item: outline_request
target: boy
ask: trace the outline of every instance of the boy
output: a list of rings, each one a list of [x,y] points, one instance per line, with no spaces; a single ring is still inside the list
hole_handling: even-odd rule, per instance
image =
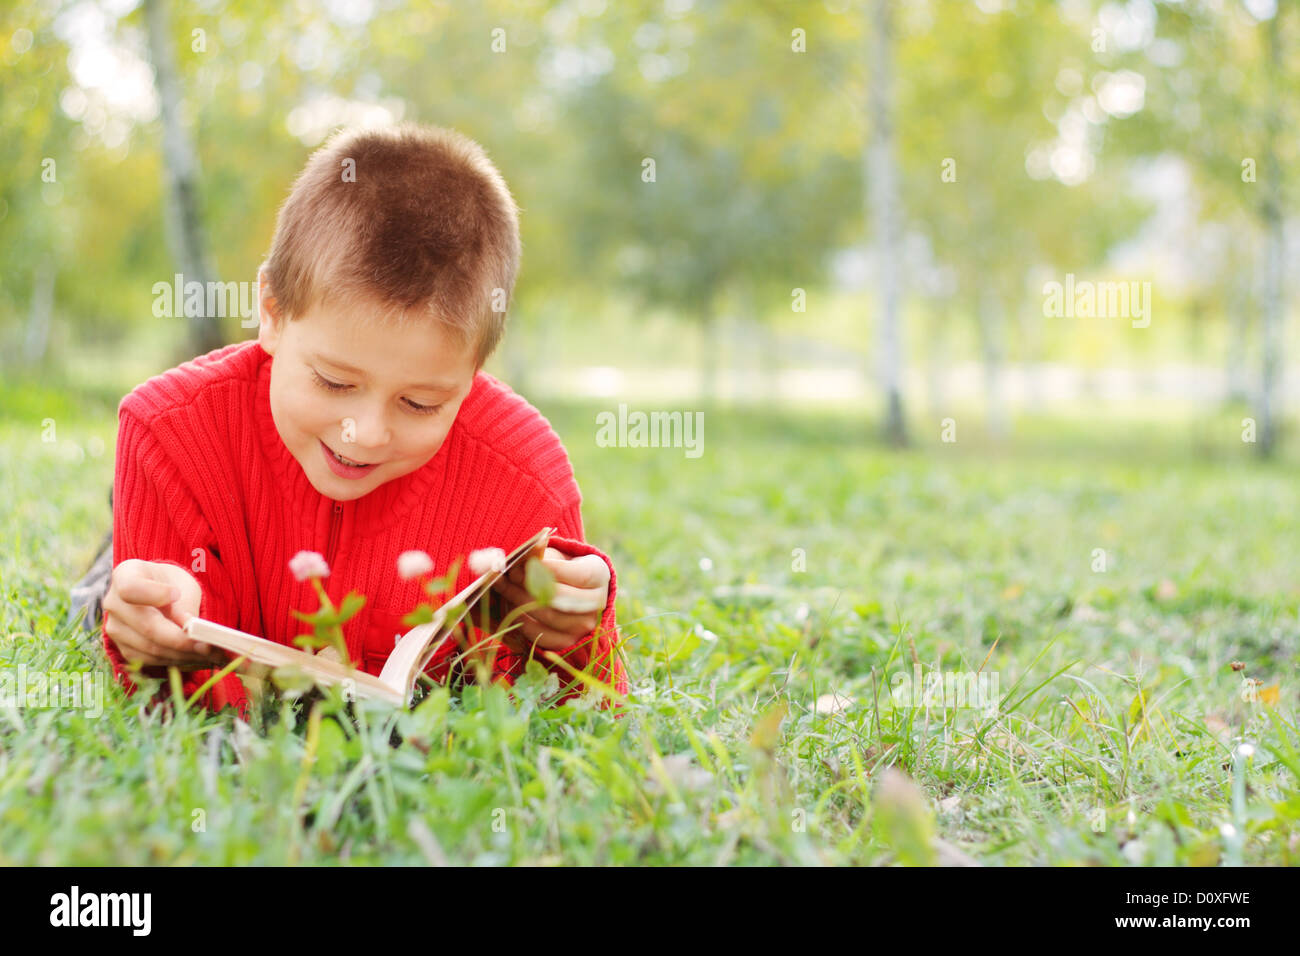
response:
[[[188,640],[180,628],[193,614],[285,644],[310,629],[290,611],[314,612],[318,602],[310,582],[290,574],[289,561],[302,549],[322,553],[330,571],[323,583],[335,604],[351,589],[366,595],[365,607],[343,627],[348,651],[357,666],[377,675],[404,628],[400,619],[425,597],[419,580],[399,578],[396,559],[406,550],[426,551],[440,576],[457,557],[487,546],[509,550],[544,525],[557,528],[543,558],[557,577],[557,604],[589,610],[534,609],[496,651],[492,676],[512,683],[533,655],[576,697],[584,688],[541,652],[546,648],[625,694],[627,680],[616,650],[615,573],[606,555],[583,540],[579,490],[560,440],[537,410],[481,369],[501,336],[520,255],[516,206],[502,177],[478,145],[451,130],[411,126],[339,133],[311,157],[279,214],[271,253],[258,272],[258,340],[226,346],[146,381],[122,400],[114,487],[113,572],[103,603],[105,648],[120,681],[134,694],[125,662],[136,661],[161,677],[167,664],[182,668],[187,697],[229,660],[221,650]],[[210,710],[233,706],[247,718],[248,696],[239,676],[231,674],[203,695]],[[517,569],[496,588],[501,612],[530,601]],[[428,672],[445,681],[461,647],[451,637],[436,652]],[[471,572],[463,566],[456,588],[468,582]]]

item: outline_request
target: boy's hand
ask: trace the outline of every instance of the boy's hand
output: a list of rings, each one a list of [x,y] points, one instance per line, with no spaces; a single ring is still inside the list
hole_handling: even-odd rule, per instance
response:
[[[189,639],[181,629],[189,618],[198,615],[203,594],[199,584],[186,570],[170,564],[129,558],[114,568],[109,589],[103,601],[103,632],[111,638],[127,662],[138,661],[145,666],[175,666],[187,670],[226,665],[228,659],[221,650]]]
[[[588,555],[572,558],[553,548],[547,547],[541,559],[556,576],[555,596],[549,606],[535,608],[514,620],[511,631],[501,639],[514,650],[526,653],[532,647],[560,651],[589,634],[599,625],[607,601],[610,576],[609,567],[599,555]],[[524,587],[526,561],[521,561],[492,586],[503,606],[496,624],[515,608],[536,602]]]

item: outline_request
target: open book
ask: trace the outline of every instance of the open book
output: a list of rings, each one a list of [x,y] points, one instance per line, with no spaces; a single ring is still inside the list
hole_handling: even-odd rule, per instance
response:
[[[418,675],[422,672],[438,647],[505,572],[536,549],[543,548],[555,528],[545,528],[510,552],[501,568],[484,572],[434,612],[433,619],[408,631],[397,643],[378,677],[339,662],[334,656],[297,649],[196,617],[186,623],[185,632],[191,639],[213,645],[271,668],[295,668],[312,677],[319,683],[329,685],[351,681],[357,696],[384,700],[398,706],[407,706],[411,700]]]

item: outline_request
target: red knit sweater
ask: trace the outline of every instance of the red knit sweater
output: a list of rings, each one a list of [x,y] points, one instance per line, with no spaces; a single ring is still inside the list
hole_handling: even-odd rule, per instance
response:
[[[339,503],[317,492],[280,437],[270,411],[269,387],[272,359],[256,341],[233,344],[183,364],[136,387],[120,404],[114,496],[114,564],[132,558],[176,564],[193,574],[202,586],[201,617],[291,646],[293,638],[311,629],[290,611],[315,612],[319,600],[310,582],[296,582],[287,563],[300,549],[322,552],[330,568],[325,590],[336,604],[351,589],[367,597],[365,607],[343,627],[348,652],[365,671],[378,676],[398,637],[407,630],[400,619],[427,596],[417,580],[401,580],[396,571],[397,556],[404,550],[426,550],[441,575],[456,558],[485,547],[513,548],[545,525],[558,529],[549,544],[567,555],[605,554],[583,541],[580,493],[560,439],[539,412],[498,380],[480,370],[441,448],[422,468],[386,483],[359,499]],[[560,654],[567,662],[626,693],[627,678],[616,650],[615,573],[611,563],[608,599],[599,628]],[[204,703],[214,711],[230,704],[247,719],[248,698],[241,680],[232,673],[205,694]],[[523,672],[526,657],[499,646],[494,671],[510,683]],[[444,681],[459,647],[450,637],[435,655],[428,672]],[[137,689],[114,642],[105,635],[105,648],[118,678],[132,695]],[[212,670],[182,672],[187,697],[209,679]],[[565,686],[571,678],[559,665],[548,664]],[[473,577],[462,565],[457,590]]]

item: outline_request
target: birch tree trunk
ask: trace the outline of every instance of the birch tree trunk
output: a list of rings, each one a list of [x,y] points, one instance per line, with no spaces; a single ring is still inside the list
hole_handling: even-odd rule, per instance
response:
[[[1003,303],[1000,296],[992,286],[987,283],[981,288],[976,305],[983,363],[987,431],[995,438],[1004,438],[1008,431],[1008,419],[1002,389],[1002,369],[1004,348],[1003,337]]]
[[[1227,402],[1247,404],[1249,398],[1249,391],[1247,367],[1248,341],[1250,333],[1250,312],[1254,298],[1250,281],[1235,273],[1229,284],[1229,331],[1226,358]]]
[[[28,367],[39,365],[46,355],[52,316],[56,273],[51,257],[47,256],[42,259],[35,272],[29,315],[24,337],[23,358]]]
[[[155,81],[160,103],[164,167],[167,175],[168,199],[167,208],[168,234],[173,256],[183,275],[183,282],[199,281],[206,291],[214,273],[207,255],[206,240],[199,210],[197,153],[185,130],[181,114],[182,93],[173,55],[165,0],[145,0],[144,7],[150,53],[155,72]],[[206,315],[206,307],[197,315],[189,316],[180,302],[173,304],[178,314],[186,317],[189,345],[195,354],[204,354],[225,344],[218,317]]]
[[[702,348],[699,365],[699,382],[698,391],[702,405],[709,410],[715,408],[719,402],[720,354],[723,339],[720,321],[714,307],[714,299],[710,296],[701,306],[699,324],[702,332],[701,341]]]
[[[1282,216],[1282,185],[1276,147],[1280,107],[1277,88],[1277,75],[1281,67],[1279,54],[1280,36],[1279,22],[1285,5],[1279,4],[1267,28],[1268,112],[1263,184],[1264,192],[1261,209],[1265,227],[1265,258],[1261,296],[1263,327],[1262,341],[1263,355],[1259,400],[1258,455],[1267,458],[1274,454],[1278,433],[1278,411],[1276,407],[1282,356],[1284,238]]]
[[[926,299],[926,318],[924,336],[929,345],[925,359],[925,372],[927,400],[930,418],[937,422],[947,416],[947,395],[945,377],[947,370],[946,330],[951,304],[947,297],[931,296]]]
[[[874,225],[880,310],[880,323],[878,368],[885,399],[885,440],[896,446],[907,445],[902,396],[903,358],[902,352],[900,256],[901,206],[895,150],[895,135],[892,116],[892,0],[872,0],[872,22],[868,31],[870,38],[869,60],[871,68],[868,108],[871,132],[864,170],[871,217]]]

